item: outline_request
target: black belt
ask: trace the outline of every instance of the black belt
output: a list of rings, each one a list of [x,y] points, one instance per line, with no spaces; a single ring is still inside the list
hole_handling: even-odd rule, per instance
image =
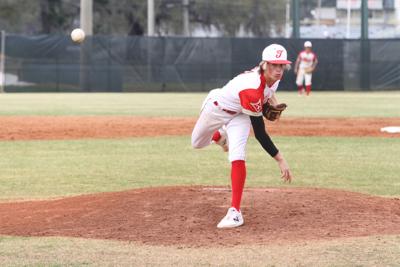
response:
[[[234,115],[238,113],[236,112],[222,108],[221,107],[222,110],[231,115]],[[215,106],[219,106],[217,101],[215,101],[213,102]]]

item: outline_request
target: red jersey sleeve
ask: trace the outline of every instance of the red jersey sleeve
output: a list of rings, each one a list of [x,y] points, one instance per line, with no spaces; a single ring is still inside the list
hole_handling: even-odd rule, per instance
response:
[[[262,112],[263,96],[257,89],[246,89],[239,92],[239,96],[242,109],[242,113],[252,116],[262,116]]]

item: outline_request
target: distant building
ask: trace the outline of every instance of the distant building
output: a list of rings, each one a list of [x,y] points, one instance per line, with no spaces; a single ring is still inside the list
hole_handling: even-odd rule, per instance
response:
[[[361,0],[318,0],[319,6],[309,12],[311,16],[305,16],[301,22],[301,34],[303,37],[326,38],[360,38],[361,12]],[[368,0],[369,18],[369,38],[391,38],[400,37],[400,0]]]

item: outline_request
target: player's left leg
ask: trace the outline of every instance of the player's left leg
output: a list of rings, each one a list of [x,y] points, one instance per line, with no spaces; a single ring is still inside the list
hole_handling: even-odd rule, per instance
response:
[[[246,146],[249,134],[250,134],[250,120],[248,116],[244,114],[240,114],[232,119],[227,125],[227,133],[229,140],[229,159],[231,163],[231,185],[232,189],[231,208],[229,209],[227,214],[218,225],[218,228],[227,228],[236,227],[242,225],[244,222],[240,207],[246,176],[245,153]]]
[[[311,92],[312,79],[312,75],[310,72],[309,74],[305,74],[305,81],[306,89],[306,93],[308,96]]]
[[[212,113],[212,111],[207,104],[203,109],[198,119],[192,132],[191,141],[193,148],[202,148],[209,145],[211,142],[213,134],[223,125],[223,121]]]
[[[228,140],[226,131],[226,127],[225,125],[221,127],[221,128],[214,132],[213,136],[212,137],[212,142],[222,147],[223,151],[226,152],[229,150],[228,144]]]
[[[212,93],[216,90],[212,90],[203,103],[199,117],[192,132],[191,141],[193,148],[202,148],[209,145],[211,143],[213,136],[216,132],[219,129],[229,121],[233,116],[223,111],[214,105],[213,102]]]

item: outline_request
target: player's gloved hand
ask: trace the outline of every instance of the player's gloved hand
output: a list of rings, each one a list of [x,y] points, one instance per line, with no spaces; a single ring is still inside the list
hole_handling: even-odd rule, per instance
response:
[[[263,115],[267,120],[274,121],[279,119],[281,115],[281,114],[287,107],[288,106],[284,103],[273,105],[268,102],[263,105]]]
[[[278,152],[278,154],[274,157],[275,159],[278,163],[281,173],[281,178],[282,178],[284,182],[289,182],[290,184],[293,177],[293,176],[288,164],[280,152]]]
[[[308,67],[306,68],[305,69],[305,73],[312,73],[314,69],[312,68],[314,67]]]

